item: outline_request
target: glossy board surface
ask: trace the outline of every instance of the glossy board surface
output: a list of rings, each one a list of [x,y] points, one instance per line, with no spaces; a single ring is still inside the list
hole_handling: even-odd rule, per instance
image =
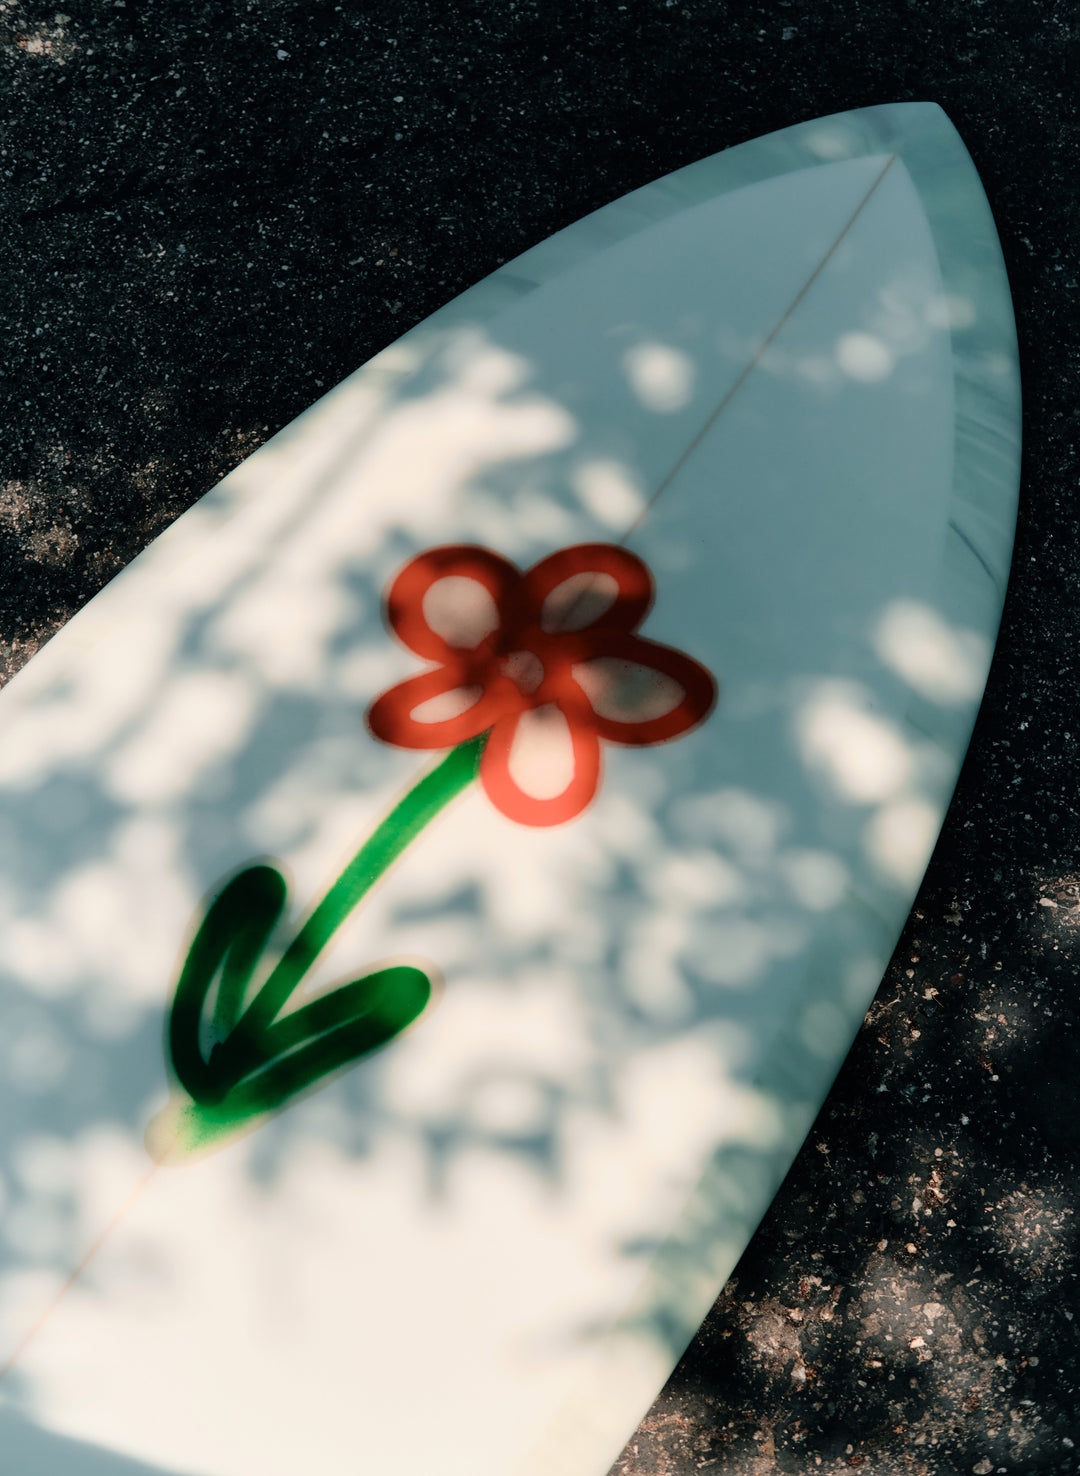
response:
[[[18,1346],[80,1257],[135,1194],[88,1267],[17,1355],[7,1397],[65,1441],[69,1470],[120,1457],[191,1476],[293,1476],[294,1471],[416,1473],[601,1476],[679,1356],[759,1220],[823,1099],[884,969],[935,841],[981,697],[1009,569],[1019,461],[1019,390],[1008,288],[987,203],[959,137],[933,104],[902,104],[819,119],[724,152],[623,198],[508,264],[374,359],[243,464],[81,612],[0,696],[0,1003],[6,1043],[0,1152],[11,1191],[0,1281],[1,1354]],[[687,696],[694,670],[625,636],[681,655],[716,681],[667,741],[647,743],[609,711],[601,768],[556,720],[497,783],[465,782],[344,922],[291,1005],[387,962],[433,980],[433,998],[408,1030],[278,1115],[188,1166],[153,1169],[142,1139],[174,1091],[161,1045],[176,979],[206,902],[240,869],[272,858],[289,882],[282,949],[350,857],[440,761],[364,716],[440,659],[387,633],[382,605],[397,576],[444,546],[480,546],[524,572],[548,561],[563,581],[652,571],[653,608],[573,659],[658,670]],[[497,649],[491,672],[526,693],[542,638],[519,612],[531,644]],[[507,795],[568,793],[588,770],[581,806],[555,826]],[[413,601],[431,629],[460,618],[465,565],[449,563],[450,606]],[[490,618],[508,625],[513,573]],[[23,1413],[7,1412],[14,1438],[32,1439]]]

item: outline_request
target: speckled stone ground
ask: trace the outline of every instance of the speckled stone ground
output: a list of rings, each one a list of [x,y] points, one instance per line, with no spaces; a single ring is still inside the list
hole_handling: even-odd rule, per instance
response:
[[[995,210],[1015,294],[1025,386],[1025,479],[1013,579],[988,696],[943,837],[882,989],[813,1132],[724,1295],[615,1466],[625,1476],[785,1472],[962,1473],[1080,1471],[1080,1308],[1077,1295],[1076,961],[1080,959],[1080,724],[1078,515],[1080,14],[1071,6],[999,0],[826,0],[758,5],[705,0],[483,0],[373,0],[341,5],[264,0],[63,0],[64,8],[0,0],[0,321],[3,325],[0,494],[0,668],[9,675],[144,544],[265,437],[400,332],[504,260],[589,210],[698,156],[808,117],[874,102],[926,98],[942,103],[968,143]]]

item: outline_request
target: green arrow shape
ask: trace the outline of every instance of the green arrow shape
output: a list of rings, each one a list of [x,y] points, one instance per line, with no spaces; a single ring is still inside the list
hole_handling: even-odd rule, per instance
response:
[[[329,1076],[391,1041],[418,1018],[432,998],[432,981],[421,968],[402,964],[380,968],[287,1011],[285,1006],[319,954],[356,905],[431,819],[475,777],[484,742],[483,736],[457,746],[404,796],[363,845],[312,913],[250,1001],[251,982],[285,908],[288,887],[276,867],[260,864],[246,868],[226,884],[207,909],[190,947],[177,984],[168,1020],[167,1053],[176,1079],[189,1099],[175,1145],[182,1152],[227,1134],[282,1106]]]

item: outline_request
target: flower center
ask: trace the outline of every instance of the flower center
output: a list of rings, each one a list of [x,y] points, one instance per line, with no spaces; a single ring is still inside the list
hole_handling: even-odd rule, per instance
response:
[[[531,696],[537,691],[544,679],[545,673],[543,663],[535,653],[524,649],[510,653],[500,664],[499,670],[502,674],[510,678],[524,695]]]

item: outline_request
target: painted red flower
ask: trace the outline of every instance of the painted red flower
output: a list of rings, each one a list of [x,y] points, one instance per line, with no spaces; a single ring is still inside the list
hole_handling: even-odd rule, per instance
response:
[[[641,558],[613,544],[582,544],[559,550],[523,573],[509,561],[481,546],[453,545],[431,549],[411,560],[394,579],[386,596],[387,621],[404,645],[435,666],[381,694],[366,715],[370,731],[384,742],[411,749],[445,749],[488,732],[478,775],[491,802],[512,821],[535,826],[555,825],[578,815],[593,797],[601,778],[601,740],[624,745],[652,745],[676,739],[706,718],[718,691],[712,675],[688,655],[635,634],[653,602],[653,580]]]

